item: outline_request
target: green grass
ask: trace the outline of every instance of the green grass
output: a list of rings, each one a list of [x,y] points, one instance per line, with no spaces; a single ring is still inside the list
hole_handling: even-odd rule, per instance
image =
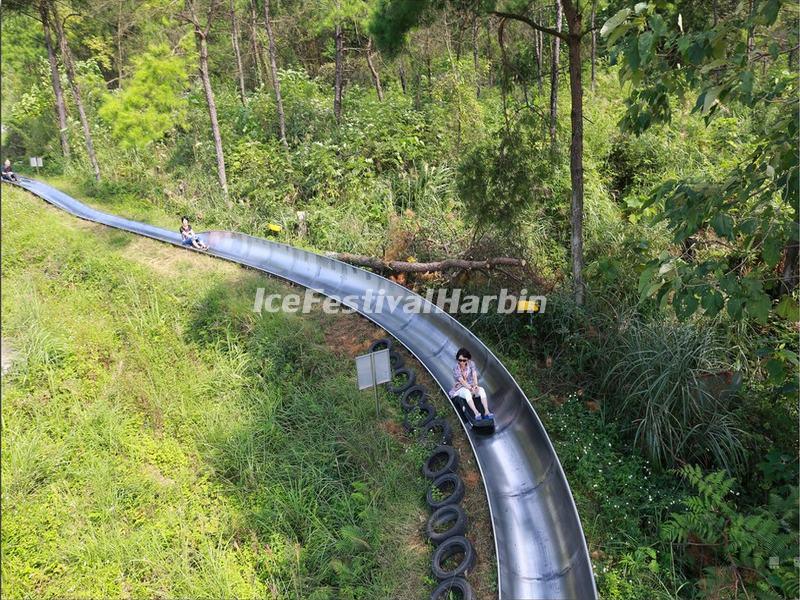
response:
[[[317,319],[277,313],[258,315],[250,310],[257,285],[280,292],[287,286],[235,266],[74,219],[17,190],[2,188],[2,325],[4,341],[13,349],[13,367],[4,377],[2,409],[2,596],[9,598],[189,597],[196,598],[420,598],[428,553],[418,534],[424,490],[416,451],[409,451],[377,425],[373,397],[355,392],[352,363],[327,347]],[[383,416],[396,410],[385,402]]]

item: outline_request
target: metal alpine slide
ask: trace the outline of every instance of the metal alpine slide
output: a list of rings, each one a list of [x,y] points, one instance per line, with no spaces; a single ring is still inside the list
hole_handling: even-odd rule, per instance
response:
[[[495,433],[490,436],[480,435],[465,427],[485,485],[495,541],[498,575],[499,600],[569,599],[582,600],[598,598],[585,538],[567,480],[547,433],[526,396],[506,368],[480,340],[448,314],[435,306],[416,315],[404,311],[407,301],[429,304],[411,291],[376,274],[318,254],[236,232],[212,231],[198,234],[209,246],[208,254],[256,269],[341,300],[391,334],[423,364],[444,391],[450,387],[455,353],[459,347],[469,348],[491,402],[495,418]],[[19,186],[77,217],[176,245],[182,244],[179,233],[98,211],[48,185],[32,179],[20,178]],[[403,300],[377,313],[362,306],[367,289],[374,295],[382,292]]]

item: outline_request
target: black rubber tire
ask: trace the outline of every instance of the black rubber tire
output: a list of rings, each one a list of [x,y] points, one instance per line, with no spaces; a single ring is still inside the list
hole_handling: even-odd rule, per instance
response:
[[[426,388],[420,385],[414,385],[405,390],[401,396],[400,402],[402,410],[405,412],[411,411],[417,404],[427,403],[428,394]]]
[[[404,366],[404,360],[402,356],[398,353],[396,351],[390,350],[389,354],[390,366],[391,370],[394,371]]]
[[[422,468],[423,474],[426,478],[433,480],[447,473],[456,473],[459,465],[459,454],[452,446],[446,445],[440,445],[433,450],[428,458],[424,463]],[[435,469],[434,466],[441,456],[445,457],[445,463],[439,469]]]
[[[428,424],[436,419],[436,408],[426,402],[415,406],[413,410],[407,412],[404,417],[403,422],[403,426],[406,431],[410,432],[415,430],[420,431],[425,428]],[[422,421],[416,422],[415,416],[420,413],[426,413]]]
[[[474,600],[474,593],[469,583],[464,578],[459,577],[443,581],[435,588],[430,597],[430,600],[447,600],[450,596],[448,595],[451,591],[459,593],[461,600]]]
[[[452,437],[453,433],[450,424],[442,418],[437,418],[427,422],[418,428],[419,432],[418,440],[422,443],[433,442],[440,445],[449,445],[452,441]]]
[[[391,350],[393,346],[393,341],[389,338],[380,338],[372,343],[369,349],[370,353],[378,351],[378,350],[387,349]]]
[[[451,504],[442,507],[433,512],[429,518],[426,525],[426,534],[428,538],[433,544],[438,545],[450,537],[459,536],[463,536],[466,531],[467,525],[467,518],[466,514],[461,506],[457,504]],[[446,531],[437,531],[437,528],[452,522],[452,524]]]
[[[464,483],[458,475],[454,473],[447,473],[433,480],[426,494],[426,500],[430,508],[434,510],[446,505],[459,503],[463,498],[465,491]],[[454,484],[454,488],[450,495],[440,500],[434,500],[433,495],[433,490],[441,487],[448,483]]]
[[[471,543],[464,536],[455,536],[447,539],[439,545],[433,553],[432,562],[432,571],[434,576],[441,581],[463,576],[473,567],[475,560],[475,553]],[[442,563],[450,557],[460,551],[464,554],[463,558],[457,566],[451,570],[445,570],[441,567]]]
[[[407,380],[401,384],[395,385],[391,382],[387,383],[387,388],[390,393],[400,394],[414,385],[416,377],[414,371],[404,367],[396,370],[393,374],[393,376],[402,375],[407,375]]]

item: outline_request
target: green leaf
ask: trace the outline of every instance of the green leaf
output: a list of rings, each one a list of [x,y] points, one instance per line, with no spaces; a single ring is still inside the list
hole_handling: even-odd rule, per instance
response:
[[[606,37],[625,21],[630,13],[630,8],[626,8],[619,11],[604,23],[600,31],[601,37]]]
[[[783,364],[775,358],[770,358],[765,364],[765,368],[768,374],[771,384],[779,384],[785,377],[785,370]]]
[[[641,293],[640,298],[643,300],[647,298],[651,297],[662,287],[663,283],[659,281],[648,284]]]
[[[615,28],[615,30],[611,33],[606,41],[607,46],[611,47],[631,29],[632,25],[629,23],[623,23],[623,24]]]
[[[689,46],[686,54],[687,58],[691,63],[696,65],[700,64],[707,54],[707,50],[704,44],[696,41]]]
[[[782,245],[781,241],[774,237],[769,237],[764,242],[762,253],[765,263],[772,268],[776,266],[780,260]]]
[[[649,19],[649,23],[651,28],[653,32],[656,37],[661,37],[665,35],[667,31],[666,23],[662,16],[658,14],[653,14]]]
[[[637,71],[641,64],[641,59],[639,53],[638,44],[636,39],[630,39],[625,47],[624,55],[629,66],[633,71]]]
[[[746,305],[747,313],[761,323],[766,323],[772,305],[770,297],[765,294],[760,294],[747,301]]]
[[[792,297],[787,295],[782,298],[775,309],[776,314],[783,318],[793,322],[800,321],[800,305]]]
[[[736,320],[740,320],[742,316],[743,310],[743,299],[740,297],[733,297],[728,300],[727,307],[727,311],[730,317]]]
[[[651,282],[653,276],[659,268],[659,263],[652,261],[646,265],[646,266],[639,276],[638,286],[638,290],[641,294]]]
[[[762,22],[767,25],[772,25],[775,21],[781,4],[780,0],[768,0],[763,7],[761,11]]]
[[[720,292],[714,289],[710,289],[702,296],[701,305],[707,316],[712,317],[719,313],[719,311],[724,307],[724,298]]]
[[[777,59],[780,54],[780,48],[778,44],[774,41],[770,42],[768,49],[770,54],[770,56],[774,59],[772,60]]]
[[[707,115],[711,109],[714,105],[722,89],[722,86],[716,86],[709,89],[705,91],[704,100],[702,114]]]
[[[723,213],[718,213],[712,218],[711,224],[714,230],[720,237],[724,237],[728,239],[733,239],[733,221],[731,217]]]
[[[748,104],[752,101],[752,93],[754,81],[754,76],[752,71],[746,70],[739,75],[740,82],[739,91],[742,101]]]
[[[676,295],[673,304],[675,312],[679,319],[683,320],[691,316],[696,310],[698,306],[698,301],[692,290],[684,290]]]
[[[638,50],[641,62],[643,65],[648,63],[650,59],[655,39],[652,32],[648,31],[641,34],[638,39]]]

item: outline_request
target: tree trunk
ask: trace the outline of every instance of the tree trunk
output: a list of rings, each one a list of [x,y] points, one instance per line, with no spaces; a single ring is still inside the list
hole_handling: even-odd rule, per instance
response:
[[[486,34],[487,38],[486,51],[486,58],[489,65],[487,86],[491,88],[494,84],[493,54],[492,48],[491,19],[487,17],[486,22]]]
[[[751,62],[751,58],[754,48],[755,44],[754,35],[754,27],[750,26],[748,29],[746,46],[747,52],[748,63]],[[755,4],[754,0],[749,0],[749,16],[752,18],[754,11]]]
[[[537,49],[536,54],[537,59],[538,87],[540,96],[543,95],[543,71],[544,49],[544,34],[540,31],[535,31],[535,44]]]
[[[70,150],[68,138],[68,128],[66,108],[58,67],[57,59],[53,48],[49,22],[48,8],[45,2],[40,2],[39,8],[43,26],[44,39],[49,61],[51,80],[55,98],[55,106],[59,129],[59,134],[63,157],[66,159],[70,159]]]
[[[596,16],[597,0],[593,0],[591,12],[591,29],[592,27],[591,36],[591,89],[594,93],[596,85],[596,37],[595,24]]]
[[[230,0],[231,35],[232,41],[232,46],[234,51],[236,62],[236,73],[239,86],[240,98],[243,105],[246,103],[246,96],[243,66],[239,43],[239,28],[236,16],[235,7],[235,0]]]
[[[250,38],[257,81],[259,87],[264,86],[264,73],[266,69],[263,63],[263,52],[258,41],[257,28],[257,15],[254,0],[250,1]]]
[[[383,102],[384,98],[379,74],[372,61],[372,39],[368,38],[366,49],[366,58],[379,101]]]
[[[277,55],[275,42],[271,25],[270,10],[270,0],[265,0],[265,25],[267,30],[269,51],[270,67],[273,83],[273,87],[276,99],[276,107],[279,123],[280,139],[285,148],[288,149],[288,144],[286,136],[285,116],[280,86],[280,80],[277,67]]]
[[[555,149],[556,141],[557,115],[558,101],[558,71],[560,59],[560,38],[553,37],[552,44],[551,67],[550,114],[550,134],[551,146]],[[560,33],[562,29],[563,9],[561,0],[556,0],[556,30]]]
[[[83,102],[80,87],[77,80],[68,43],[55,4],[51,2],[50,7],[52,11],[53,22],[68,80],[78,111],[84,135],[88,158],[96,181],[100,181],[100,170],[93,144],[93,140]]]
[[[541,26],[529,19],[507,13],[495,12],[497,16],[514,18],[526,22],[534,29],[546,32],[558,40],[564,38],[568,45],[569,55],[569,69],[571,104],[571,133],[570,156],[571,198],[570,222],[571,226],[571,262],[574,290],[574,299],[577,305],[582,305],[584,301],[585,287],[583,277],[583,217],[584,195],[583,158],[583,98],[581,52],[582,30],[581,15],[576,6],[578,0],[559,0],[558,11],[566,16],[568,25],[568,35],[561,34],[561,14],[557,15],[557,30]],[[557,69],[557,62],[553,60],[553,74]]]
[[[407,86],[405,72],[403,65],[402,64],[399,66],[398,73],[399,77],[403,94],[407,94]]]
[[[334,115],[338,123],[341,119],[342,103],[343,71],[343,34],[341,24],[337,23],[334,30],[335,46],[335,78],[334,101]]]
[[[800,243],[796,242],[791,242],[785,246],[783,254],[783,266],[780,280],[781,284],[780,289],[780,295],[789,294],[796,288],[800,279],[800,273],[798,270],[800,263]]]
[[[117,68],[118,72],[117,77],[117,87],[121,90],[123,77],[122,73],[123,65],[123,60],[122,40],[123,36],[122,15],[122,4],[118,8],[117,33]]]
[[[514,267],[525,267],[526,261],[522,259],[503,257],[491,258],[483,260],[446,259],[441,261],[425,262],[387,261],[376,257],[346,253],[326,252],[326,256],[351,264],[368,267],[383,271],[388,271],[412,273],[438,272],[457,269],[466,271],[476,269],[489,270],[495,267],[507,266]]]
[[[208,49],[206,35],[197,23],[195,23],[195,38],[199,56],[199,67],[201,80],[205,95],[210,119],[215,148],[218,174],[218,179],[227,203],[229,204],[226,171],[220,130],[218,120],[215,100],[210,80],[208,65]]]
[[[478,38],[479,30],[479,19],[477,15],[473,18],[472,37],[473,59],[476,81],[476,97],[480,99],[481,91],[481,80],[479,60]]]
[[[583,157],[583,98],[581,52],[581,17],[569,0],[563,0],[567,11],[569,31],[568,47],[569,51],[569,66],[571,101],[571,140],[570,153],[571,191],[571,250],[574,297],[576,304],[582,305],[584,301],[583,256],[583,241],[582,237],[584,196]]]

